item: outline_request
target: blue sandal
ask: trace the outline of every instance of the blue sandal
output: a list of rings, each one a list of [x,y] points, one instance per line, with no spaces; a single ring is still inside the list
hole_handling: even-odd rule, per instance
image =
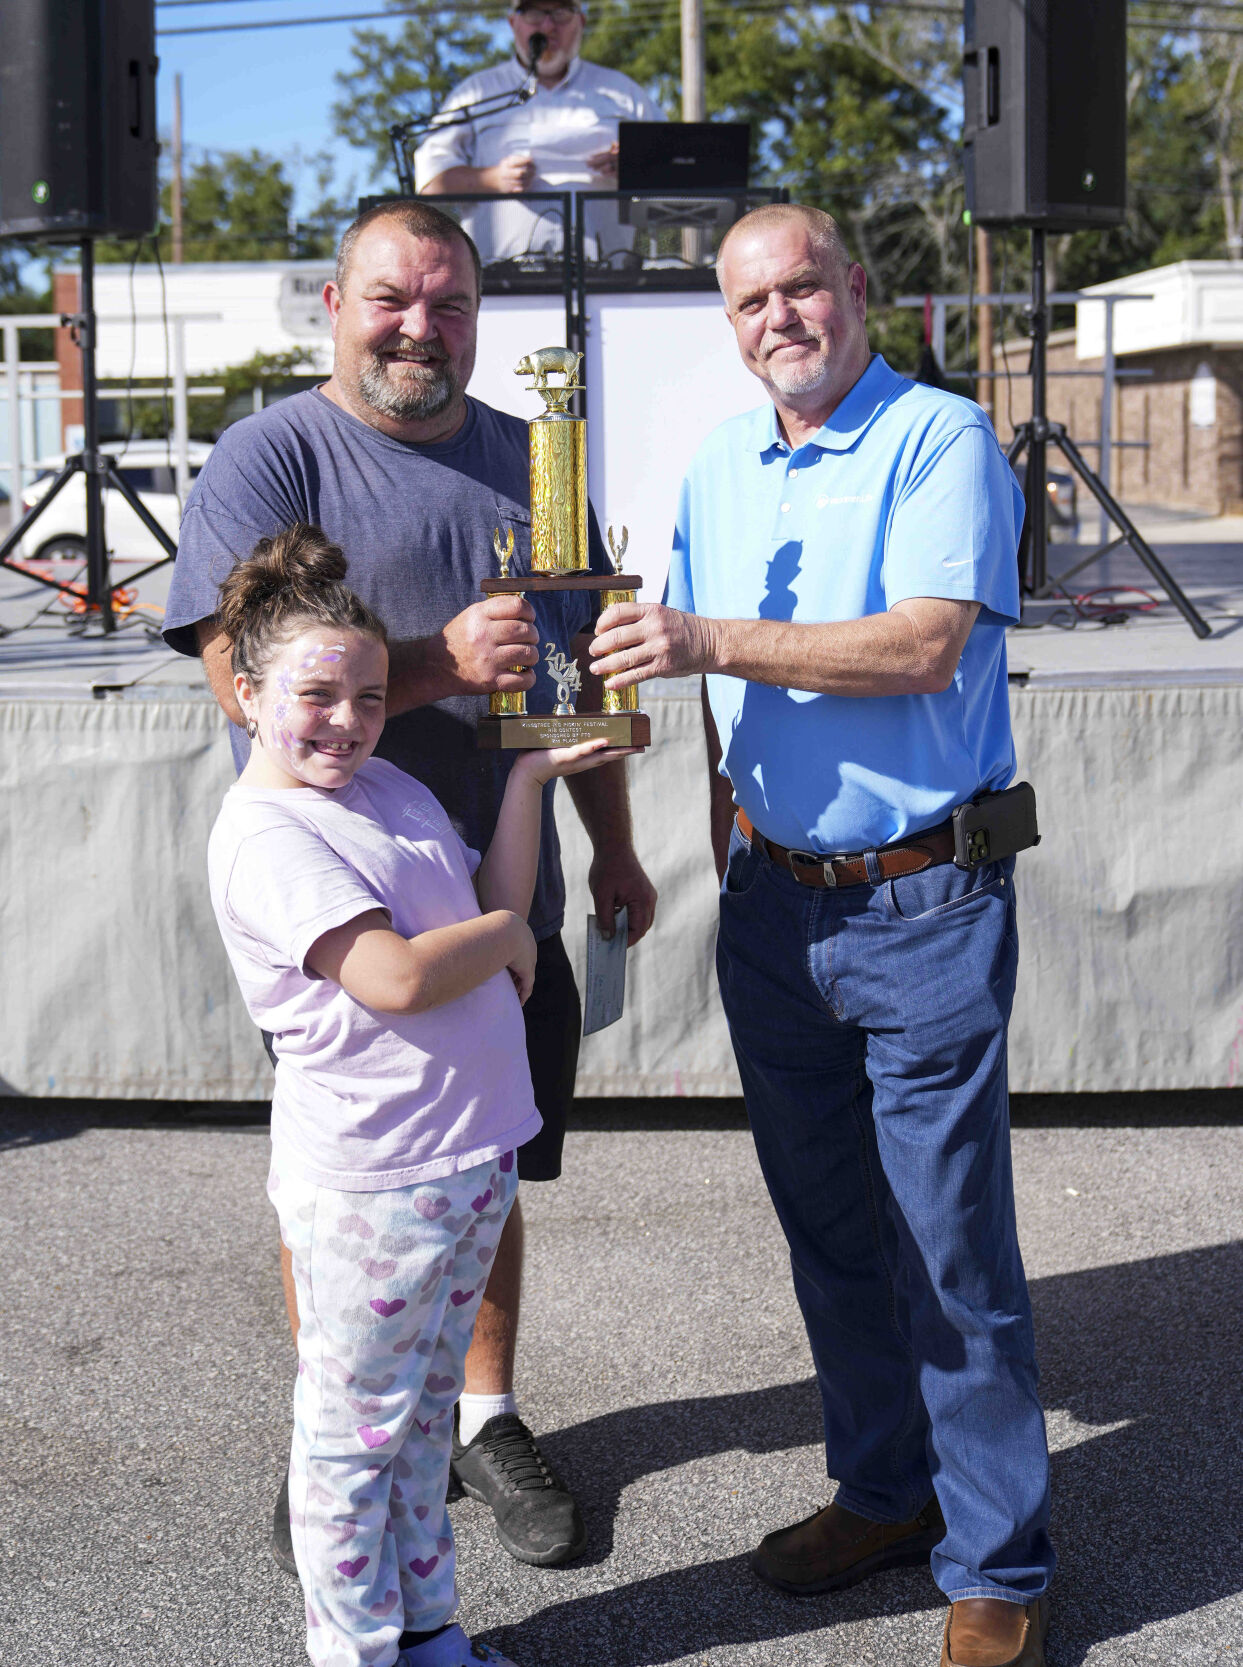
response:
[[[393,1667],[477,1667],[481,1662],[492,1667],[517,1667],[513,1661],[491,1646],[470,1640],[459,1625],[454,1624],[430,1640],[400,1653]]]

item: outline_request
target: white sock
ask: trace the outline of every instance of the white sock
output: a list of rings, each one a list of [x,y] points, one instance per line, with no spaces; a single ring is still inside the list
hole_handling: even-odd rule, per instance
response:
[[[501,1414],[517,1412],[516,1400],[513,1392],[502,1394],[488,1395],[463,1393],[459,1399],[459,1427],[458,1438],[461,1444],[468,1445],[478,1434],[488,1420]]]

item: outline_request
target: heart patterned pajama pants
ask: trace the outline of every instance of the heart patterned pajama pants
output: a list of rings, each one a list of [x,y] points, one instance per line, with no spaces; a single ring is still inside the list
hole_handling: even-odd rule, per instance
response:
[[[455,1175],[389,1191],[338,1193],[273,1168],[267,1186],[293,1261],[300,1325],[290,1477],[291,1526],[295,1556],[306,1600],[308,1654],[317,1667],[385,1667],[395,1660],[402,1630],[431,1630],[451,1620],[456,1606],[453,1538],[445,1502],[455,1403],[462,1389],[464,1362],[489,1268],[518,1186],[514,1153]]]

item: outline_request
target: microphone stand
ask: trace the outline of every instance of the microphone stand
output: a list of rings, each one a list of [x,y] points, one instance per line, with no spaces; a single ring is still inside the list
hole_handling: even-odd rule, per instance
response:
[[[412,161],[412,154],[417,145],[433,131],[449,126],[468,125],[480,118],[500,113],[528,102],[536,93],[536,66],[547,44],[542,36],[533,36],[531,62],[528,77],[519,87],[508,93],[498,93],[429,117],[418,117],[390,127],[389,134],[401,196],[412,197],[416,195]]]

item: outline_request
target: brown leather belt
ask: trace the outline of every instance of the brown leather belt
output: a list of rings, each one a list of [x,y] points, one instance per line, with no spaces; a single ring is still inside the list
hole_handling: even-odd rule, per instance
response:
[[[873,851],[821,856],[814,853],[787,848],[761,835],[741,808],[735,818],[744,838],[767,854],[772,861],[785,868],[801,884],[822,889],[878,882],[868,873],[868,856],[874,856],[882,880],[917,873],[928,867],[952,860],[954,853],[954,838],[950,820],[903,841],[879,847]]]

